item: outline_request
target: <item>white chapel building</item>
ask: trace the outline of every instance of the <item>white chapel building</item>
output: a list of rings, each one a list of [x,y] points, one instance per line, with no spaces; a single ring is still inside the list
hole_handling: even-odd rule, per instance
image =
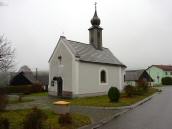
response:
[[[95,9],[94,17],[90,20],[92,25],[89,29],[89,42],[88,44],[70,40],[63,36],[61,36],[49,60],[49,79],[48,94],[53,96],[74,98],[75,97],[94,96],[107,94],[110,87],[116,87],[120,90],[122,90],[124,86],[124,73],[126,66],[119,61],[112,53],[108,48],[103,47],[102,38],[102,28],[98,25],[100,25],[100,20]]]

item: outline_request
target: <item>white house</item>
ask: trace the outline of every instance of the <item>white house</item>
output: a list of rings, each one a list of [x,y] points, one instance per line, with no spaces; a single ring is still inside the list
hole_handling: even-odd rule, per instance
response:
[[[89,44],[69,40],[63,36],[61,36],[49,60],[49,82],[48,91],[49,95],[67,97],[76,97],[91,96],[107,94],[108,89],[113,86],[119,88],[117,89],[122,90],[124,85],[124,71],[126,66],[119,61],[112,53],[109,49],[102,46],[102,28],[98,25],[100,25],[100,19],[98,18],[96,8],[94,15],[91,21],[92,26],[88,29],[89,31]]]

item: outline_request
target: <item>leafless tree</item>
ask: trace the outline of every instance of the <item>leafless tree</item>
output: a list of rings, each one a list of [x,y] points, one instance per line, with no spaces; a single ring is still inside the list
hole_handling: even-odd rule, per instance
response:
[[[5,72],[6,72],[14,67],[14,60],[15,54],[15,50],[16,49],[12,48],[11,44],[4,36],[0,36],[0,71]]]

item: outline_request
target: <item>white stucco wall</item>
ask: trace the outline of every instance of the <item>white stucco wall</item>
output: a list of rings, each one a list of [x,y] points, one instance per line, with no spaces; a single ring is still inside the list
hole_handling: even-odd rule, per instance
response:
[[[77,92],[75,91],[76,96],[90,96],[94,95],[103,94],[107,93],[110,87],[113,86],[117,87],[120,90],[122,90],[124,83],[124,68],[123,68],[116,66],[104,65],[100,64],[88,63],[79,62],[78,65],[78,78],[79,76],[78,83],[78,87]],[[104,69],[107,73],[107,83],[105,84],[101,84],[100,81],[100,75],[99,75],[101,70],[103,70]]]
[[[57,87],[55,86],[51,86],[51,82],[53,79],[53,77],[61,76],[63,80],[63,91],[67,91],[71,92],[73,91],[72,86],[73,82],[72,81],[73,77],[72,79],[72,69],[73,57],[69,50],[67,48],[63,43],[63,39],[60,39],[57,45],[51,58],[49,62],[49,84],[48,89],[49,95],[57,95]],[[61,64],[64,66],[63,69],[62,75],[61,73],[60,76],[58,70],[58,66],[60,63],[58,57],[61,56],[62,58]]]
[[[73,95],[73,97],[82,96],[89,96],[107,94],[107,92],[111,86],[115,86],[116,87],[120,90],[122,90],[124,85],[124,75],[125,69],[119,66],[105,65],[101,64],[89,63],[80,62],[74,55],[65,43],[66,43],[66,39],[61,37],[49,61],[49,84],[48,89],[49,95],[53,95],[57,96],[57,86],[51,86],[51,81],[52,81],[54,77],[58,77],[61,76],[63,80],[63,92],[71,92]],[[100,73],[101,69],[106,71],[107,79],[107,83],[102,84],[101,82],[100,84]],[[59,74],[58,67],[60,63],[59,59],[58,58],[60,55],[62,58],[61,65],[64,65],[63,69],[62,74]]]

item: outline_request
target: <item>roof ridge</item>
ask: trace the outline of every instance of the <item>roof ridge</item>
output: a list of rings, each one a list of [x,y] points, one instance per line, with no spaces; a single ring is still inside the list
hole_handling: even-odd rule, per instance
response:
[[[78,43],[86,45],[92,45],[90,43],[86,43],[77,41],[66,39],[68,41]],[[109,49],[107,47],[103,47],[105,49]]]

